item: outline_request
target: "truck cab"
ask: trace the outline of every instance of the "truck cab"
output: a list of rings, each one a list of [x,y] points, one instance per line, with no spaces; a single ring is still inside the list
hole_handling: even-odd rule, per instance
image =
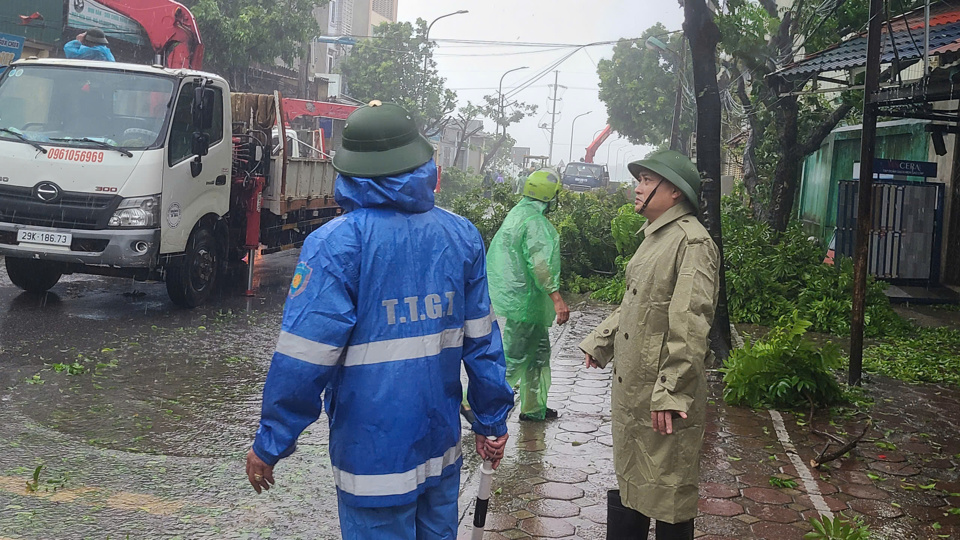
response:
[[[64,273],[78,272],[148,279],[165,279],[172,298],[188,305],[208,294],[223,256],[227,233],[221,219],[229,211],[232,155],[230,93],[226,80],[208,73],[129,64],[55,59],[30,60],[14,62],[0,78],[0,193],[0,248],[11,280],[20,287],[35,292],[49,290]]]
[[[605,165],[581,162],[573,162],[567,164],[562,174],[562,185],[568,189],[575,191],[585,191],[606,189],[609,183],[609,174]]]

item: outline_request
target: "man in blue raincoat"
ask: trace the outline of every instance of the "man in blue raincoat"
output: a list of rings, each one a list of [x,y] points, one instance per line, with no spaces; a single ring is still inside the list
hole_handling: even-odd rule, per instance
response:
[[[64,49],[65,57],[69,59],[79,59],[114,62],[115,59],[111,51],[108,47],[109,43],[103,31],[97,28],[92,28],[87,31],[76,36],[76,39],[69,42],[64,45]]]
[[[421,135],[409,114],[401,107],[376,101],[349,116],[333,166],[338,170],[335,199],[346,213],[311,234],[304,244],[285,307],[281,332],[265,385],[260,425],[247,459],[247,477],[258,493],[273,484],[273,465],[294,451],[298,435],[326,409],[330,425],[329,450],[338,496],[341,529],[343,538],[456,538],[461,447],[459,408],[462,400],[461,363],[468,376],[467,399],[476,416],[473,427],[478,454],[498,465],[507,439],[506,418],[513,405],[513,394],[505,379],[505,362],[498,324],[491,308],[487,287],[483,238],[468,220],[433,206],[437,177],[432,145]]]

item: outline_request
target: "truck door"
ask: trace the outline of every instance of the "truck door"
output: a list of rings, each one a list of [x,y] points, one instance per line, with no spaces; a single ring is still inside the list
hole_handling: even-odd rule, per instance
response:
[[[209,137],[210,145],[208,154],[202,157],[202,171],[195,177],[191,170],[191,162],[196,156],[191,149],[195,128],[193,122],[192,107],[196,83],[194,79],[188,79],[183,82],[177,97],[166,149],[165,173],[163,178],[161,254],[183,252],[195,224],[205,215],[212,214],[223,216],[229,208],[230,170],[232,155],[231,139],[225,133],[225,121],[229,121],[229,113],[225,118],[225,111],[229,111],[229,94],[220,83],[214,82],[211,87],[215,93],[212,128],[203,131]]]

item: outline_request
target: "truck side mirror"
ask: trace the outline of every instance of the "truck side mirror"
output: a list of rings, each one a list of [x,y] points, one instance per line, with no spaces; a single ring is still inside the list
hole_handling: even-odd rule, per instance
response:
[[[195,131],[193,135],[191,147],[192,153],[197,156],[204,156],[208,154],[210,143],[210,139],[209,135],[200,131]]]
[[[191,110],[194,128],[198,130],[210,130],[213,126],[213,114],[216,95],[215,91],[211,88],[203,86],[197,86],[194,90],[194,97]]]

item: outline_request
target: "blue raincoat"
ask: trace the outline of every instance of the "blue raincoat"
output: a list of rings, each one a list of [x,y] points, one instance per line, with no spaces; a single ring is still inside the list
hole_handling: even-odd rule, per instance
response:
[[[69,59],[77,59],[114,62],[115,58],[109,48],[105,45],[88,46],[84,45],[78,40],[72,40],[64,45],[64,49],[65,57]]]
[[[513,405],[513,392],[505,381],[505,364],[500,333],[488,296],[483,240],[469,220],[433,206],[437,172],[434,161],[399,176],[373,179],[338,176],[335,199],[346,213],[310,234],[303,247],[284,311],[282,329],[264,389],[262,417],[252,450],[270,466],[294,452],[297,436],[319,417],[323,405],[329,418],[331,462],[341,504],[371,508],[411,504],[426,489],[457,477],[461,462],[459,405],[462,399],[461,361],[469,377],[467,398],[477,417],[473,430],[483,436],[501,436],[506,433],[506,418]]]

